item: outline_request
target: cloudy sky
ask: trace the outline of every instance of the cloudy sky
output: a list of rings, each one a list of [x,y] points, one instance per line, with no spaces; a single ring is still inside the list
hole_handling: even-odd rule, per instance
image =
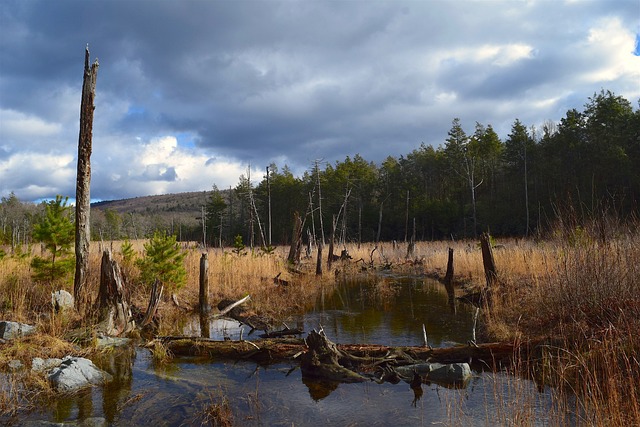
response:
[[[228,188],[252,165],[252,178],[261,179],[266,164],[287,165],[298,175],[309,169],[316,158],[332,163],[357,154],[377,163],[389,156],[406,155],[423,143],[437,146],[444,143],[453,118],[459,117],[467,133],[472,133],[476,122],[491,124],[504,139],[516,117],[528,126],[561,119],[570,107],[582,110],[589,97],[604,88],[637,104],[640,94],[640,2],[636,0],[539,0],[287,1],[15,0],[0,0],[0,197],[14,192],[22,201],[51,198],[58,194],[74,197],[80,103],[85,47],[89,43],[92,61],[99,58],[92,158],[92,200],[107,200],[146,195]]]

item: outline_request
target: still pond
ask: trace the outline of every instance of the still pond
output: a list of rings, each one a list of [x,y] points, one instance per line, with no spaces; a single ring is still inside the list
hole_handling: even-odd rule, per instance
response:
[[[75,395],[57,400],[19,420],[17,424],[41,425],[41,421],[82,425],[83,421],[98,417],[113,426],[178,426],[201,425],[206,419],[206,409],[225,399],[231,409],[233,426],[403,426],[448,425],[480,426],[513,424],[546,425],[555,408],[548,388],[503,372],[484,372],[474,370],[472,379],[462,386],[454,387],[426,383],[417,392],[404,382],[388,383],[326,384],[304,381],[295,364],[281,364],[264,367],[251,362],[213,362],[182,358],[161,366],[155,366],[148,350],[136,346],[125,350],[115,350],[94,363],[114,376],[114,381],[102,387],[91,388]],[[364,343],[394,346],[418,346],[423,344],[422,324],[426,327],[429,344],[435,348],[467,343],[472,337],[475,308],[457,303],[455,314],[449,305],[446,292],[441,284],[426,278],[379,277],[374,280],[346,282],[331,293],[323,296],[302,317],[289,319],[287,325],[308,331],[322,327],[330,340],[337,343]],[[210,323],[210,337],[218,339],[238,339],[241,332],[246,339],[249,329],[232,320],[217,320]],[[183,333],[200,336],[200,323],[196,318],[184,321]]]

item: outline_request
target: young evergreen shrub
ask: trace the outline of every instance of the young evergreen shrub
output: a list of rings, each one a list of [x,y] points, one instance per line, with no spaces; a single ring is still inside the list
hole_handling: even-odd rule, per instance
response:
[[[241,235],[236,235],[234,241],[234,247],[233,252],[237,254],[238,255],[246,255],[246,252],[244,251],[245,247],[243,240]]]
[[[144,257],[139,259],[135,262],[140,270],[140,278],[144,284],[151,287],[157,278],[171,293],[184,286],[186,282],[186,269],[183,262],[186,255],[180,248],[175,235],[169,236],[165,233],[160,233],[156,232],[148,243],[144,244],[145,252]]]
[[[135,251],[131,242],[127,239],[125,239],[122,244],[121,247],[121,252],[123,260],[124,263],[130,265],[134,263],[136,255]]]
[[[75,237],[75,228],[70,215],[70,209],[67,205],[68,197],[63,199],[61,195],[57,195],[55,200],[46,203],[44,216],[34,225],[33,238],[43,244],[48,253],[46,258],[35,256],[30,264],[34,271],[33,278],[37,281],[53,283],[58,282],[69,277],[75,266],[75,258],[72,251],[72,247]]]

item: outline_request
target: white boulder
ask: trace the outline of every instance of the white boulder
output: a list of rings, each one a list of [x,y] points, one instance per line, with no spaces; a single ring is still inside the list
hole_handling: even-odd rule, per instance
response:
[[[74,299],[72,295],[68,292],[64,290],[57,290],[59,291],[52,292],[51,301],[54,311],[58,312],[73,309],[74,307]]]
[[[90,385],[96,385],[111,381],[112,376],[96,367],[91,360],[85,358],[66,356],[62,361],[59,366],[51,370],[48,377],[53,386],[57,391],[64,392],[71,392]]]
[[[22,323],[10,321],[0,321],[0,339],[4,340],[8,340],[24,336],[29,335],[35,332],[35,328],[34,326]]]

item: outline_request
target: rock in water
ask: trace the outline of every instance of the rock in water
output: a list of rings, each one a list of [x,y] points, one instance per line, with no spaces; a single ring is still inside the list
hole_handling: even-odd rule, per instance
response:
[[[459,383],[467,381],[472,376],[470,367],[468,363],[459,363],[445,364],[433,363],[430,367],[430,371],[427,377],[430,381],[445,383]]]
[[[51,370],[48,377],[55,389],[61,392],[68,392],[77,390],[90,385],[96,385],[111,381],[112,376],[96,367],[91,360],[85,358],[66,356],[58,367]]]

